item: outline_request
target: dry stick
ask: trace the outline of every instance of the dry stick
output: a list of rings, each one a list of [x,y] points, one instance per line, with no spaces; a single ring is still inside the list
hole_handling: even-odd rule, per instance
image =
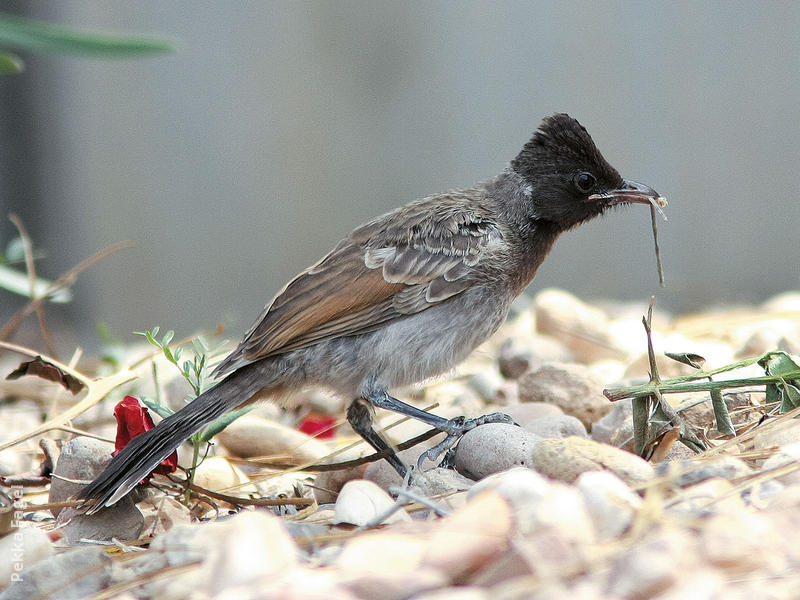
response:
[[[650,210],[655,252],[656,256],[660,288],[665,288],[665,281],[662,262],[660,252],[660,247],[658,237],[658,231],[656,213],[656,206],[651,203]]]
[[[293,505],[304,506],[313,504],[315,500],[308,498],[288,498],[282,499],[248,498],[228,495],[213,491],[193,483],[188,483],[188,480],[176,478],[170,475],[166,475],[169,480],[183,488],[188,488],[190,491],[205,495],[211,498],[224,501],[234,505],[271,506]]]
[[[112,245],[94,254],[70,269],[50,285],[42,297],[32,300],[25,305],[11,317],[0,331],[0,342],[8,339],[18,328],[25,317],[35,310],[39,303],[58,290],[71,285],[80,273],[107,257],[123,249],[133,247],[133,243],[129,241],[124,241]]]
[[[9,220],[14,224],[18,231],[22,242],[26,267],[27,272],[30,284],[30,296],[33,301],[37,301],[36,284],[37,280],[33,252],[33,246],[32,241],[22,221],[17,215],[13,213],[9,215]],[[47,327],[44,309],[41,302],[36,302],[34,309],[36,313],[41,333],[48,351],[52,356],[57,357],[53,341],[51,336]]]

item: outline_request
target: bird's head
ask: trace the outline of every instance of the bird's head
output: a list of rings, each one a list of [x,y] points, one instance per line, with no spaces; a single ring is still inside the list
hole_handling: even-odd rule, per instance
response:
[[[654,190],[642,184],[624,179],[603,157],[585,128],[576,120],[566,114],[556,114],[544,119],[539,128],[511,164],[513,170],[523,176],[531,187],[531,213],[534,218],[553,222],[562,230],[570,229],[602,213],[611,206],[629,203],[658,204],[662,206],[666,203]]]

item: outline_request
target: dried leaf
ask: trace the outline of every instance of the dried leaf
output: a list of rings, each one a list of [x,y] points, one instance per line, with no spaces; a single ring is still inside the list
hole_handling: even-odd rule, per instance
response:
[[[33,375],[59,384],[74,394],[80,392],[84,387],[83,383],[71,375],[62,371],[61,369],[39,356],[33,360],[21,363],[18,368],[11,372],[5,379],[14,380],[26,375]]]
[[[647,460],[654,463],[662,462],[675,442],[680,438],[680,428],[675,427],[668,429],[652,440],[649,441],[644,450],[643,457]]]
[[[696,369],[702,369],[704,364],[706,363],[706,359],[698,354],[690,353],[676,353],[664,352],[665,356],[680,363],[690,366]]]

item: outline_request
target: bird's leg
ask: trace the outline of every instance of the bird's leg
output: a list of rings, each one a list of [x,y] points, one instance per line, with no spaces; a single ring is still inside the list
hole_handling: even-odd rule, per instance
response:
[[[372,426],[373,418],[373,410],[371,406],[360,397],[351,403],[347,410],[347,419],[354,431],[357,433],[375,449],[379,452],[388,449],[390,453],[385,458],[404,480],[409,469],[405,465],[394,452],[386,441],[376,432]]]
[[[364,397],[374,406],[396,412],[419,420],[447,434],[445,440],[423,453],[418,460],[418,469],[426,459],[434,461],[444,452],[453,446],[463,434],[480,425],[491,423],[501,423],[514,424],[513,419],[505,414],[497,412],[466,420],[463,416],[450,419],[435,415],[394,398],[385,392],[374,392]],[[374,443],[365,437],[371,444]]]

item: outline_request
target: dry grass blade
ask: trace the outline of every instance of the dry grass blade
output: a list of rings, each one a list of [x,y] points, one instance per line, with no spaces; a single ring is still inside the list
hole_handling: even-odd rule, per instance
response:
[[[652,199],[650,208],[651,216],[651,224],[652,228],[655,252],[657,263],[657,267],[659,279],[659,284],[661,288],[665,288],[665,281],[658,237],[657,217],[656,216],[657,210],[666,219],[661,209],[657,204],[655,199]]]

